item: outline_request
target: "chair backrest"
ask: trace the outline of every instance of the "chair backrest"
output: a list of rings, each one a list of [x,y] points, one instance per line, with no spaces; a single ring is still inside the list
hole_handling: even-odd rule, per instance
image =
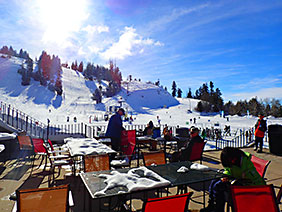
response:
[[[134,152],[136,143],[136,130],[124,130],[122,131],[121,140],[121,150],[123,155],[127,155],[129,160]]]
[[[189,158],[188,161],[195,161],[199,160],[202,161],[202,158],[204,147],[206,143],[207,142],[195,142],[192,147],[192,150]]]
[[[165,157],[165,153],[162,151],[157,151],[155,152],[144,152],[143,154],[144,162],[145,166],[151,166],[153,164],[158,165],[165,164],[166,162]]]
[[[17,137],[19,144],[20,150],[31,150],[35,149],[33,147],[32,138],[31,140],[30,136],[26,135],[18,135]]]
[[[273,185],[250,186],[237,186],[231,185],[231,192],[233,204],[233,210],[231,211],[238,212],[246,212],[244,211],[253,212],[277,212],[279,211],[273,187]]]
[[[43,145],[44,141],[43,139],[39,138],[32,138],[33,146],[34,144],[34,149],[35,153],[46,153],[46,150]]]
[[[252,154],[251,160],[253,163],[257,171],[261,176],[263,178],[264,178],[266,171],[267,168],[271,161],[268,161],[257,157],[253,155]]]
[[[68,201],[69,189],[69,185],[62,185],[62,186],[46,188],[29,189],[23,190],[18,190],[16,191],[17,199],[17,211],[20,212],[29,211],[52,212],[54,211],[59,212],[66,212],[69,210]]]
[[[85,155],[84,158],[84,172],[99,171],[106,170],[110,170],[110,168],[109,155],[105,154],[103,155]]]
[[[169,212],[173,211],[174,212],[182,212],[187,211],[190,198],[192,196],[193,192],[191,192],[187,193],[178,195],[163,197],[159,198],[149,199],[144,203],[143,207],[143,211],[146,212],[157,212],[155,211]]]
[[[185,137],[189,138],[190,134],[189,132],[189,128],[183,128],[185,127],[181,128],[176,128],[176,136],[181,137]]]
[[[152,137],[154,138],[161,137],[160,127],[157,127],[153,129],[153,136]]]

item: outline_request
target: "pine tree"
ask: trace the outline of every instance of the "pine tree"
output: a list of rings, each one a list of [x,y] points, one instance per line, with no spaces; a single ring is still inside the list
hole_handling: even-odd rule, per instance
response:
[[[177,88],[176,83],[177,82],[173,81],[172,86],[172,96],[175,97],[176,95]]]
[[[201,112],[203,112],[203,106],[202,101],[199,101],[196,108],[195,107],[196,111]]]
[[[177,93],[177,97],[180,98],[182,97],[182,90],[179,88],[178,87]]]
[[[190,87],[187,95],[187,98],[194,98],[192,96],[192,92]]]
[[[83,62],[81,61],[78,68],[78,71],[82,73],[83,71]]]

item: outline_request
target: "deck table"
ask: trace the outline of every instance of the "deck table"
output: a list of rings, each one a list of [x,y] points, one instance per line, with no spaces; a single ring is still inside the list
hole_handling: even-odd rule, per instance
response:
[[[223,174],[214,169],[208,170],[210,171],[190,170],[185,173],[180,173],[176,171],[181,167],[184,166],[188,168],[191,166],[192,162],[186,161],[181,162],[171,163],[161,165],[153,166],[146,167],[151,170],[170,182],[170,185],[165,187],[188,186],[195,183],[203,183],[203,186],[206,181],[212,181],[210,180],[221,178]],[[126,187],[116,187],[108,191],[105,196],[99,197],[93,195],[98,191],[103,190],[106,186],[104,179],[99,177],[99,174],[109,174],[112,172],[110,171],[91,172],[85,173],[81,173],[80,176],[89,194],[90,200],[97,200],[101,198],[111,198],[119,196],[126,196],[126,195],[130,196],[134,193],[128,191]],[[126,168],[124,169],[119,169],[118,172],[128,172],[131,168]],[[137,191],[145,193],[148,192],[148,189]],[[203,195],[203,204],[205,204],[205,195]]]

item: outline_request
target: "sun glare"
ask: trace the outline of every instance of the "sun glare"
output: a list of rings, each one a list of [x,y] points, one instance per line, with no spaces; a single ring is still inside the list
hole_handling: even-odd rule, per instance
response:
[[[63,45],[67,45],[68,40],[73,32],[77,32],[80,28],[83,21],[87,19],[88,16],[87,11],[87,0],[47,0],[49,1],[43,0],[38,0],[36,3],[39,10],[39,17],[37,17],[42,25],[44,32],[42,40],[47,43],[48,42],[54,42]]]

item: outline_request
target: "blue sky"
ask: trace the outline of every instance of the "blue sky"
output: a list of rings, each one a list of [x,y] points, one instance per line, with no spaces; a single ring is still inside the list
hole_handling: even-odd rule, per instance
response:
[[[38,57],[43,49],[50,54],[59,55],[62,60],[70,62],[76,59],[104,65],[111,59],[115,60],[121,71],[124,79],[131,75],[135,78],[154,82],[159,79],[161,84],[171,90],[172,80],[176,81],[177,87],[183,91],[184,96],[190,87],[194,93],[203,83],[211,81],[222,91],[225,102],[231,100],[248,99],[255,96],[259,99],[270,98],[277,98],[282,99],[282,1],[264,0],[224,0],[220,1],[190,0],[179,0],[175,1],[167,0],[73,0],[0,0],[0,46],[11,45],[18,50],[22,48],[28,51],[32,57]]]

